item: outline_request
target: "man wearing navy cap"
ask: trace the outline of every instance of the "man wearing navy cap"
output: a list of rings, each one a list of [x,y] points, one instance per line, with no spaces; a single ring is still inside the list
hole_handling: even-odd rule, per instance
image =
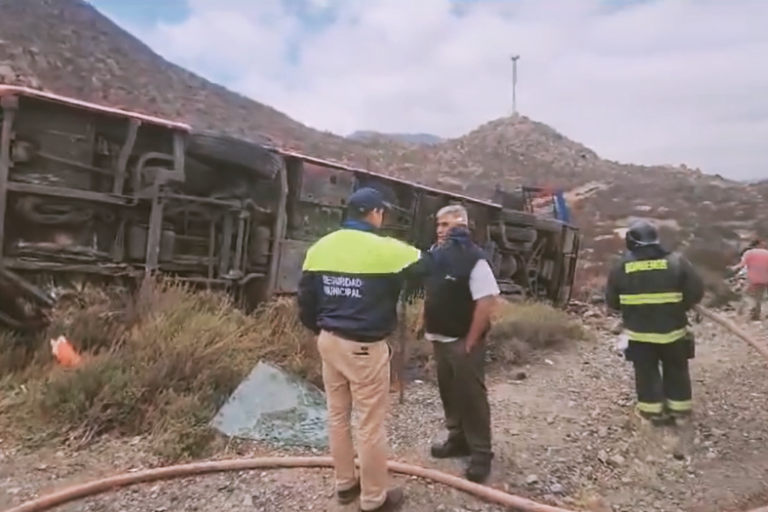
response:
[[[360,497],[360,510],[368,512],[386,512],[400,510],[405,500],[402,488],[389,489],[385,420],[388,408],[390,377],[390,350],[385,340],[395,329],[397,321],[396,308],[402,286],[403,270],[418,261],[421,251],[403,242],[377,234],[388,206],[381,192],[372,188],[362,188],[350,195],[347,201],[347,219],[340,229],[318,240],[307,252],[298,294],[299,315],[302,324],[318,336],[318,347],[322,361],[323,380],[327,399],[330,448],[335,467],[336,492],[339,503],[348,504]],[[353,402],[359,414],[358,439],[359,477],[355,468],[355,452],[351,430],[351,413]]]
[[[383,214],[392,207],[385,199],[382,193],[376,189],[367,187],[359,189],[351,194],[347,199],[348,217],[356,218],[360,220],[366,221],[366,217],[370,214],[374,214],[373,219],[373,224],[377,229],[380,228],[383,221]]]

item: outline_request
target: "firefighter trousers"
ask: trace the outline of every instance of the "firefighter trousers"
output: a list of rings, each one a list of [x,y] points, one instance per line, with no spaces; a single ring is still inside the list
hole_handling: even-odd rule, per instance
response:
[[[694,356],[693,339],[688,337],[667,344],[629,341],[626,353],[627,359],[633,363],[635,372],[635,384],[637,396],[637,409],[641,414],[649,416],[662,415],[665,411],[672,414],[689,414],[692,409],[692,388],[688,361]]]

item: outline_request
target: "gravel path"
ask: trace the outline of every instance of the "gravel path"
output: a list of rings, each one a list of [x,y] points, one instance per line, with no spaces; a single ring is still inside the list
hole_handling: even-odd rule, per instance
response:
[[[597,512],[723,512],[768,503],[765,482],[768,475],[768,410],[765,406],[768,384],[766,364],[750,347],[706,321],[696,326],[698,335],[697,356],[693,363],[697,417],[690,432],[646,431],[631,419],[633,398],[630,366],[612,351],[610,335],[603,334],[604,318],[592,317],[597,339],[542,356],[529,367],[493,371],[489,384],[493,412],[496,459],[490,485],[560,506]],[[66,506],[59,510],[119,512],[162,511],[353,511],[355,506],[341,508],[332,501],[330,470],[280,470],[217,475],[141,486]],[[144,452],[142,439],[106,441],[78,453],[45,449],[30,453],[0,444],[0,510],[68,484],[159,463]],[[441,430],[441,408],[434,384],[425,381],[408,386],[405,405],[394,405],[389,429],[396,459],[457,473],[462,469],[457,461],[431,461],[427,447]],[[407,512],[494,512],[502,510],[455,491],[413,479],[396,478],[408,489]],[[270,454],[262,448],[251,445],[220,457]],[[751,323],[750,330],[759,332],[761,325]]]

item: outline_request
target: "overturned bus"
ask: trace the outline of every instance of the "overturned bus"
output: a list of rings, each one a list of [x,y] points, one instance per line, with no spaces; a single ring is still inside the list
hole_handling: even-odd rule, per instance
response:
[[[339,227],[345,213],[345,198],[358,187],[376,187],[395,205],[385,220],[384,232],[426,250],[435,240],[435,213],[447,204],[462,203],[469,211],[474,238],[489,254],[503,294],[528,296],[563,306],[570,298],[579,247],[578,229],[564,221],[534,213],[523,193],[498,191],[498,202],[471,198],[274,147],[207,132],[196,132],[188,125],[19,87],[0,86],[0,280],[0,322],[15,328],[23,327],[33,304],[39,311],[54,305],[49,285],[76,277],[103,282],[133,280],[150,272],[167,273],[187,282],[226,289],[252,305],[278,294],[295,294],[305,252],[316,239]]]

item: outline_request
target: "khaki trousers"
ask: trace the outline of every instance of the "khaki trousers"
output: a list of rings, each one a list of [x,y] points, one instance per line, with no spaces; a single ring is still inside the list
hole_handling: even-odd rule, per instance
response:
[[[389,404],[390,350],[385,341],[370,343],[359,343],[344,339],[323,330],[318,337],[318,347],[322,362],[322,373],[327,401],[330,451],[334,461],[336,486],[337,490],[346,490],[358,483],[355,468],[355,453],[351,425],[351,417],[353,402],[358,414],[357,449],[359,456],[361,493],[360,504],[363,510],[375,509],[384,503],[389,485],[387,462],[388,445],[386,436],[385,421]]]

